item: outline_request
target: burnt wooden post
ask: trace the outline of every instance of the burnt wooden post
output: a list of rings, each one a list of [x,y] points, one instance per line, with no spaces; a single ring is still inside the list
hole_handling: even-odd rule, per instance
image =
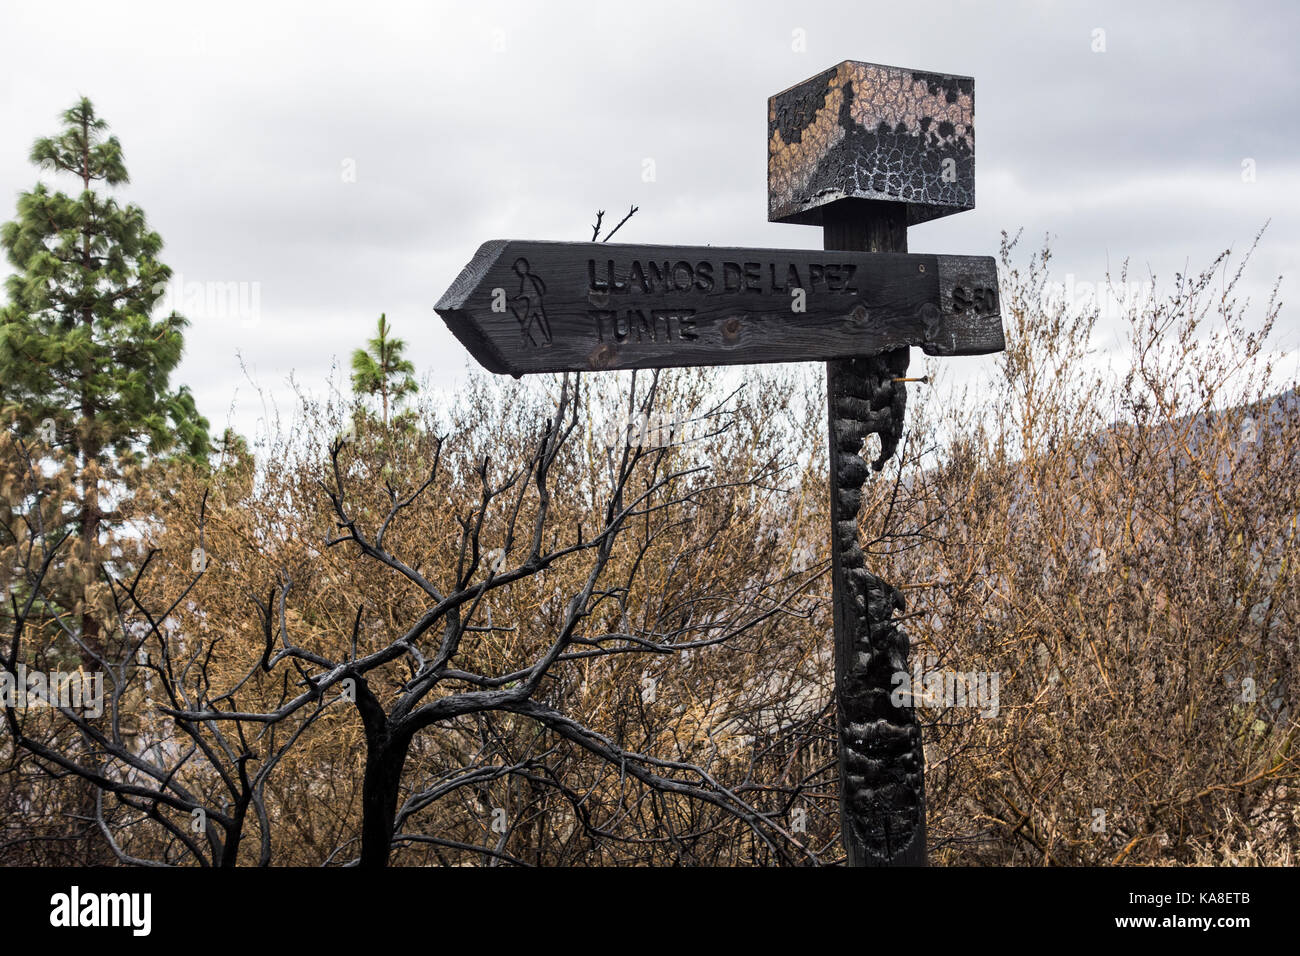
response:
[[[994,260],[988,257],[907,254],[906,226],[973,207],[973,80],[847,61],[769,100],[769,220],[822,225],[825,251],[495,240],[484,243],[435,307],[456,337],[490,371],[507,374],[800,361],[827,361],[837,715],[843,838],[850,866],[925,863],[925,814],[921,736],[914,712],[890,703],[894,673],[908,671],[906,637],[893,618],[902,607],[901,593],[870,572],[857,538],[857,510],[869,467],[859,454],[869,433],[882,441],[877,470],[891,457],[902,435],[909,347],[944,356],[990,353],[1004,348]]]
[[[925,865],[924,749],[914,709],[892,702],[893,674],[908,671],[908,639],[893,617],[904,607],[902,593],[871,572],[858,540],[857,516],[867,465],[859,454],[868,435],[877,434],[881,451],[871,467],[878,471],[894,453],[903,431],[909,350],[904,346],[867,357],[829,360],[827,367],[836,686],[842,835],[849,865]],[[824,248],[879,253],[906,253],[908,225],[974,207],[973,79],[846,61],[769,99],[769,220],[822,225]]]

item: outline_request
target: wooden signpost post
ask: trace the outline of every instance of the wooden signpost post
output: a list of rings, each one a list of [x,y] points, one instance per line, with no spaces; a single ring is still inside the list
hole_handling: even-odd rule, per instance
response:
[[[435,308],[476,360],[493,372],[509,374],[802,361],[827,361],[836,686],[842,833],[849,866],[925,864],[924,760],[919,726],[912,708],[893,704],[894,673],[909,672],[907,639],[894,617],[904,606],[900,592],[870,572],[857,539],[857,511],[868,467],[860,454],[868,434],[878,434],[882,451],[871,467],[881,469],[901,439],[910,346],[941,356],[984,354],[1005,348],[993,258],[907,254],[907,226],[974,207],[973,84],[972,79],[847,61],[769,99],[769,220],[822,226],[824,251],[494,240],[483,244]]]

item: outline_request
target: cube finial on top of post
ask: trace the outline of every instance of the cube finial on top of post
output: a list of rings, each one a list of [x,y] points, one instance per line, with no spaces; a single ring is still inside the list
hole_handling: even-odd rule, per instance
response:
[[[974,79],[854,61],[846,61],[769,98],[769,221],[821,225],[824,205],[852,198],[906,203],[908,225],[974,208]]]

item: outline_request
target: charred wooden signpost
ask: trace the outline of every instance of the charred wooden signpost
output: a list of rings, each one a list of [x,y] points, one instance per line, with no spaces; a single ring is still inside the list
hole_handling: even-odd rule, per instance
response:
[[[938,356],[983,354],[1004,349],[995,263],[991,257],[907,254],[907,226],[974,207],[973,79],[848,61],[770,98],[768,105],[769,220],[822,226],[824,251],[493,240],[483,244],[435,308],[476,360],[493,372],[510,374],[803,361],[827,362],[836,687],[842,834],[849,866],[922,865],[926,860],[923,750],[919,725],[911,707],[893,703],[894,673],[909,672],[907,638],[895,619],[904,604],[899,591],[869,571],[857,534],[857,514],[868,467],[861,455],[867,435],[877,434],[881,451],[870,467],[880,470],[901,441],[910,346]]]

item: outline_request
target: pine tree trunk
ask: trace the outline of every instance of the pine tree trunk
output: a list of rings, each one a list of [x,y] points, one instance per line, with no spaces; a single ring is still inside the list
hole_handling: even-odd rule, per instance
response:
[[[97,458],[100,450],[94,436],[94,404],[90,389],[94,371],[93,346],[94,313],[92,306],[84,306],[81,319],[88,335],[89,351],[81,366],[80,397],[80,420],[75,439],[81,468],[80,483],[81,504],[78,526],[82,565],[80,632],[82,645],[81,656],[84,669],[92,672],[102,669],[100,661],[105,651],[99,622],[91,606],[101,520],[99,501]],[[84,866],[110,862],[95,823],[86,823],[85,849],[78,855]],[[96,787],[84,779],[80,784],[79,814],[86,822],[94,819],[99,794]],[[91,175],[89,149],[90,139],[88,120],[83,117],[83,185],[86,192],[90,190]],[[86,271],[92,270],[91,239],[88,226],[83,232],[82,265]],[[93,770],[100,770],[100,762],[92,752],[88,762]]]

